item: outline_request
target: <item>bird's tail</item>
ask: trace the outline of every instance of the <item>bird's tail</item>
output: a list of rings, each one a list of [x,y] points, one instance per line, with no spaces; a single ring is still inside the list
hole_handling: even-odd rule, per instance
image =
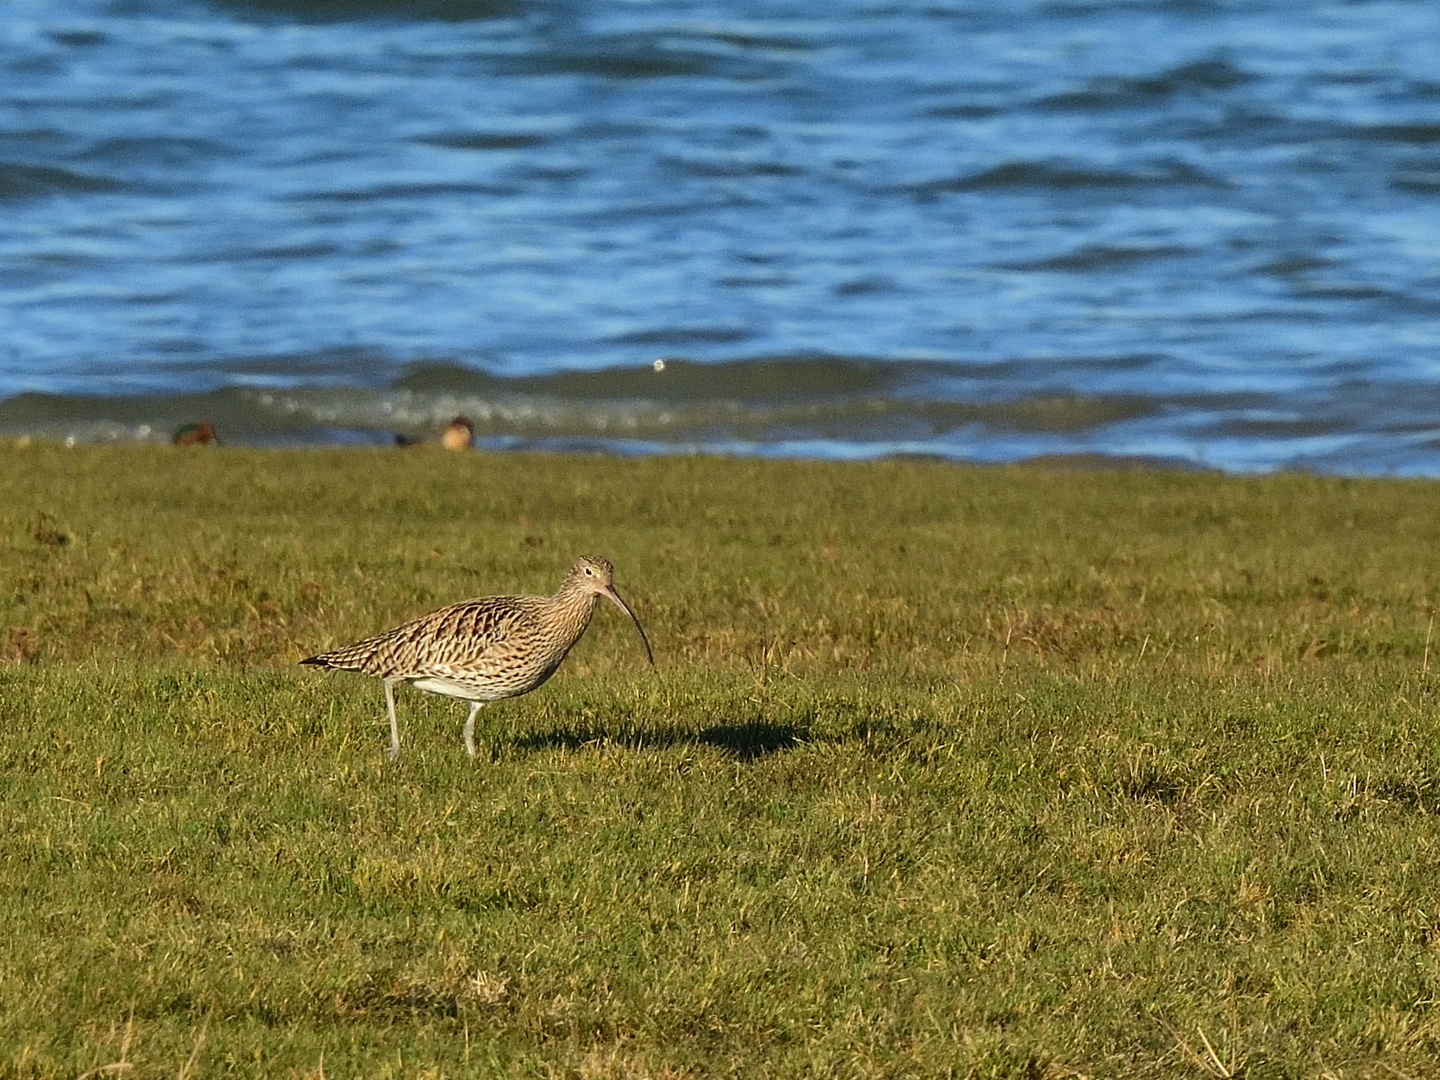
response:
[[[374,644],[368,640],[342,649],[315,655],[300,661],[302,665],[322,667],[353,671],[362,670],[366,661],[374,654]]]

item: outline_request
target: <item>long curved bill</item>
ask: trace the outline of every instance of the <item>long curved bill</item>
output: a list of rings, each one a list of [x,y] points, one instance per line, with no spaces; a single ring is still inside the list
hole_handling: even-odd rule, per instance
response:
[[[640,635],[651,667],[655,666],[651,648],[644,630],[635,614],[612,586],[606,586],[603,593],[631,618]]]

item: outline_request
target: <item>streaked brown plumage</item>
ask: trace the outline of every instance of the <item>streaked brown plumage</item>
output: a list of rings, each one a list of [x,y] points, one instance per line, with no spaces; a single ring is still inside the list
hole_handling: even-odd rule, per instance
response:
[[[398,756],[399,744],[393,689],[397,682],[409,682],[423,690],[472,702],[463,730],[467,754],[475,756],[473,732],[477,712],[483,703],[528,693],[548,680],[586,629],[601,595],[609,598],[635,622],[652,667],[653,655],[641,623],[614,588],[612,563],[600,556],[581,556],[553,596],[504,596],[475,599],[442,608],[348,647],[306,658],[303,664],[360,672],[383,679],[391,730],[390,757]]]

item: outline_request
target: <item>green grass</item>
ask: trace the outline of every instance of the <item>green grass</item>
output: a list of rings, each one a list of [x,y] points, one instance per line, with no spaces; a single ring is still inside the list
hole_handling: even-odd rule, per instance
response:
[[[1440,1058],[1440,664],[1432,617],[1440,587],[1440,485],[1429,482],[955,466],[489,455],[390,450],[201,451],[0,447],[0,1075],[32,1077],[709,1077],[1425,1076]],[[629,621],[606,607],[551,684],[481,713],[479,761],[464,757],[461,703],[401,691],[402,760],[390,765],[379,684],[296,667],[297,660],[455,599],[494,591],[549,591],[583,551],[605,553],[656,647],[652,674]]]

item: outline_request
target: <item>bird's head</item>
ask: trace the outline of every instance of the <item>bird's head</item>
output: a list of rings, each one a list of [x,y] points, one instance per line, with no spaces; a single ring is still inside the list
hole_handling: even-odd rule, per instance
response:
[[[654,666],[653,654],[644,630],[637,617],[615,589],[613,582],[614,571],[609,559],[594,555],[584,555],[579,558],[568,574],[563,588],[597,596],[605,596],[629,616],[639,632],[650,664]]]

